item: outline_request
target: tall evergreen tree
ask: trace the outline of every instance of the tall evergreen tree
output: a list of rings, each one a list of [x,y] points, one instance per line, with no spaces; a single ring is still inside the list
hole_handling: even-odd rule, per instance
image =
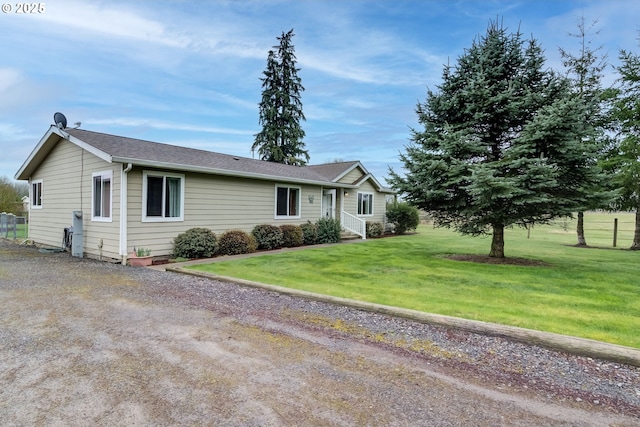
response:
[[[614,207],[618,209],[628,209],[635,210],[635,229],[633,241],[630,250],[640,250],[640,55],[621,49],[619,56],[621,65],[617,66],[616,69],[620,75],[619,80],[621,84],[618,97],[615,102],[613,110],[613,115],[617,123],[618,137],[610,151],[606,162],[607,168],[614,173],[614,181],[619,190],[619,197],[615,200]]]
[[[262,84],[262,98],[259,104],[259,122],[263,129],[256,135],[252,148],[253,153],[257,150],[260,159],[268,161],[293,165],[305,165],[309,159],[308,151],[304,149],[305,145],[303,141],[305,133],[300,124],[301,120],[306,120],[302,110],[301,93],[304,89],[301,83],[301,79],[297,74],[300,69],[296,67],[296,62],[295,50],[291,40],[294,35],[293,29],[279,37],[279,45],[274,47],[275,51],[269,51],[266,69],[263,73]]]
[[[458,60],[454,67],[446,66],[438,92],[428,91],[426,102],[417,106],[418,119],[425,129],[412,131],[412,143],[400,157],[405,169],[404,177],[390,170],[390,183],[411,203],[429,212],[439,225],[452,227],[464,234],[476,235],[493,234],[489,256],[504,258],[504,228],[513,225],[528,225],[547,222],[554,218],[570,215],[584,205],[588,184],[594,179],[591,161],[595,157],[588,146],[578,143],[585,134],[584,121],[586,110],[583,103],[570,96],[568,81],[543,67],[544,61],[542,50],[535,40],[523,41],[520,33],[508,34],[504,27],[491,21],[485,36],[477,38]]]
[[[607,64],[606,55],[599,55],[602,47],[592,48],[590,35],[594,30],[597,20],[588,25],[583,15],[577,23],[578,33],[568,35],[577,39],[579,49],[577,54],[572,53],[560,47],[560,52],[564,66],[571,81],[573,95],[584,102],[587,113],[585,117],[587,126],[586,143],[594,144],[604,149],[608,139],[607,132],[611,126],[606,113],[606,106],[613,93],[611,89],[603,88],[602,81]],[[597,187],[592,190],[590,200],[587,200],[587,209],[606,208],[612,198],[612,193],[603,190],[608,182],[604,174]],[[584,212],[580,210],[577,214],[577,246],[587,246],[584,230]],[[596,36],[599,31],[595,31]]]

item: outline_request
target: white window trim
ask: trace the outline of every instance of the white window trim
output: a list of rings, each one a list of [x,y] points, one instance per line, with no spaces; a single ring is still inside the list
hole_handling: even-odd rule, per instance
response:
[[[109,170],[109,171],[94,172],[92,175],[91,188],[92,188],[91,209],[91,220],[95,222],[112,222],[113,206],[113,189],[114,185],[113,180],[113,172]],[[94,216],[95,191],[94,178],[100,176],[103,179],[108,177],[110,181],[109,196],[109,200],[110,204],[109,209],[110,217]]]
[[[358,213],[357,216],[366,217],[370,217],[374,216],[374,193],[372,192],[357,192],[356,199],[357,206],[356,207],[356,211],[357,213],[360,208],[360,203],[359,201],[361,193],[363,195],[370,195],[371,210],[371,214],[365,213]]]
[[[300,186],[289,185],[285,184],[276,184],[274,190],[274,219],[301,219],[301,211],[302,205],[301,201],[302,195],[302,190]],[[277,215],[278,201],[278,188],[296,189],[298,190],[297,205],[297,209],[298,215]]]
[[[149,171],[143,171],[142,194],[142,222],[180,222],[184,221],[185,201],[185,175],[165,172]],[[181,187],[180,202],[181,209],[180,210],[180,217],[166,217],[162,216],[158,217],[155,216],[151,217],[147,217],[147,176],[161,177],[180,178]],[[162,212],[164,212],[164,207],[165,199],[163,194],[163,201]]]
[[[43,183],[43,179],[38,179],[36,180],[32,180],[31,183],[29,190],[30,194],[30,208],[33,209],[42,209],[44,204],[43,191],[44,186]],[[40,205],[36,205],[35,203],[37,199],[36,198],[34,193],[33,195],[33,188],[34,184],[40,184]]]

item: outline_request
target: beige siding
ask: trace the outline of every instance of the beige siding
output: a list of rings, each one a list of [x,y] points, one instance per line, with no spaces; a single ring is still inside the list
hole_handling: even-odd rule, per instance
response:
[[[339,180],[338,182],[346,184],[353,184],[358,181],[365,175],[363,171],[360,167],[356,167]]]
[[[85,152],[83,183],[83,190],[84,232],[85,252],[94,256],[101,256],[110,258],[119,259],[120,225],[120,214],[121,164],[110,164],[100,159]],[[112,197],[111,222],[94,221],[91,217],[92,207],[92,200],[93,172],[111,171],[112,175]]]
[[[48,156],[31,177],[31,181],[41,179],[43,183],[42,188],[42,209],[30,209],[29,237],[37,243],[58,247],[62,245],[64,229],[72,225],[72,211],[83,210],[83,243],[85,254],[98,257],[101,253],[97,245],[102,240],[102,256],[118,259],[119,225],[119,199],[120,165],[110,164],[83,150],[68,141],[61,139]],[[92,192],[92,172],[111,170],[113,174],[112,185],[112,222],[97,223],[91,220]]]
[[[179,234],[193,227],[206,227],[219,234],[231,229],[239,229],[250,232],[255,225],[266,223],[278,225],[285,224],[301,224],[309,220],[315,222],[321,215],[321,187],[317,186],[282,184],[286,186],[299,187],[301,191],[301,213],[300,218],[275,219],[275,194],[276,182],[199,174],[185,174],[185,204],[183,221],[155,222],[144,222],[142,218],[143,170],[135,167],[128,175],[129,186],[128,197],[128,241],[127,250],[131,251],[134,246],[151,248],[154,256],[169,255],[173,249],[173,239]],[[308,198],[313,195],[313,204]]]
[[[169,256],[173,250],[173,239],[179,234],[193,227],[206,227],[219,234],[231,229],[239,229],[250,232],[256,224],[300,224],[310,221],[314,222],[321,217],[322,187],[314,185],[295,185],[271,181],[187,173],[180,173],[184,178],[184,196],[183,219],[179,221],[153,222],[143,221],[143,168],[135,167],[128,174],[126,251],[131,252],[134,246],[151,248],[153,256]],[[34,173],[30,180],[42,179],[42,209],[32,209],[29,230],[31,239],[38,243],[59,247],[62,243],[64,229],[72,224],[72,211],[83,210],[83,241],[85,254],[94,257],[120,259],[120,190],[123,165],[108,163],[62,138]],[[107,222],[92,220],[92,173],[112,171],[112,196],[111,221]],[[378,192],[368,179],[357,189],[349,189],[346,198],[340,188],[337,192],[337,208],[342,207],[354,215],[357,211],[357,192],[362,191],[374,193],[374,215],[361,217],[368,221],[384,221],[385,207],[385,195]],[[275,218],[276,185],[300,188],[300,217]],[[354,182],[363,176],[362,170],[357,168],[344,177],[341,182]]]
[[[344,204],[343,206],[345,211],[366,221],[379,222],[385,223],[386,207],[386,197],[385,193],[378,192],[375,186],[372,184],[371,180],[366,180],[358,189],[348,189],[348,195],[344,197]],[[373,193],[373,215],[357,215],[358,192]]]

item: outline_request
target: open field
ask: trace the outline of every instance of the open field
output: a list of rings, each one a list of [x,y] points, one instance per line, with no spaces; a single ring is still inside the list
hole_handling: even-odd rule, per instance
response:
[[[618,219],[617,242],[616,248],[628,248],[632,245],[635,223],[635,213],[623,212],[610,213],[604,212],[587,212],[585,215],[585,234],[588,245],[606,248],[613,248],[614,226],[615,219]],[[544,238],[544,234],[552,234],[568,244],[576,244],[575,232],[577,222],[574,218],[565,220],[556,220],[552,225],[533,228],[531,233],[538,238]]]
[[[452,254],[485,254],[489,252],[490,238],[463,237],[449,230],[421,226],[416,234],[349,244],[264,255],[233,261],[225,261],[190,267],[202,271],[325,294],[382,304],[587,338],[640,348],[640,338],[636,332],[640,327],[640,279],[638,272],[640,253],[612,248],[613,217],[619,217],[619,229],[632,227],[633,214],[586,213],[586,242],[599,248],[575,248],[575,221],[535,227],[527,239],[527,229],[507,229],[505,249],[507,257],[534,260],[544,265],[531,266],[484,264],[451,260],[446,257]],[[628,247],[632,234],[628,238],[618,235],[619,246]]]

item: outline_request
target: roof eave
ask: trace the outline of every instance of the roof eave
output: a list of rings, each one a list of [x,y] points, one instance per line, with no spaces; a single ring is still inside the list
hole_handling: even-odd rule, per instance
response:
[[[389,188],[383,187],[371,173],[368,173],[365,175],[355,183],[355,186],[359,187],[362,183],[370,179],[374,184],[378,192],[394,194],[396,193],[393,190]]]
[[[130,163],[136,166],[157,168],[188,172],[227,176],[245,178],[249,178],[272,181],[325,186],[329,185],[342,188],[353,188],[353,186],[328,181],[314,180],[290,177],[286,177],[249,172],[229,170],[227,169],[202,167],[172,163],[122,157],[113,157],[113,162]]]
[[[30,176],[31,171],[29,167],[36,157],[39,152],[49,139],[53,133],[59,134],[53,130],[58,128],[52,125],[47,131],[41,138],[39,142],[18,170],[14,176],[15,180],[28,180]]]
[[[55,141],[56,144],[60,139],[64,139],[106,161],[110,163],[112,162],[111,156],[104,152],[93,147],[65,132],[52,124],[49,129],[43,136],[14,176],[15,180],[29,180],[33,172],[45,158],[43,157],[39,159],[39,155],[44,148],[47,152],[43,154],[46,156],[53,146],[49,147],[48,144],[54,144],[50,137],[55,134],[60,138]]]
[[[352,165],[337,176],[333,178],[333,182],[337,183],[337,182],[345,176],[356,168],[361,167],[365,173],[366,174],[368,174],[368,172],[365,167],[364,167],[360,161],[354,161]]]

